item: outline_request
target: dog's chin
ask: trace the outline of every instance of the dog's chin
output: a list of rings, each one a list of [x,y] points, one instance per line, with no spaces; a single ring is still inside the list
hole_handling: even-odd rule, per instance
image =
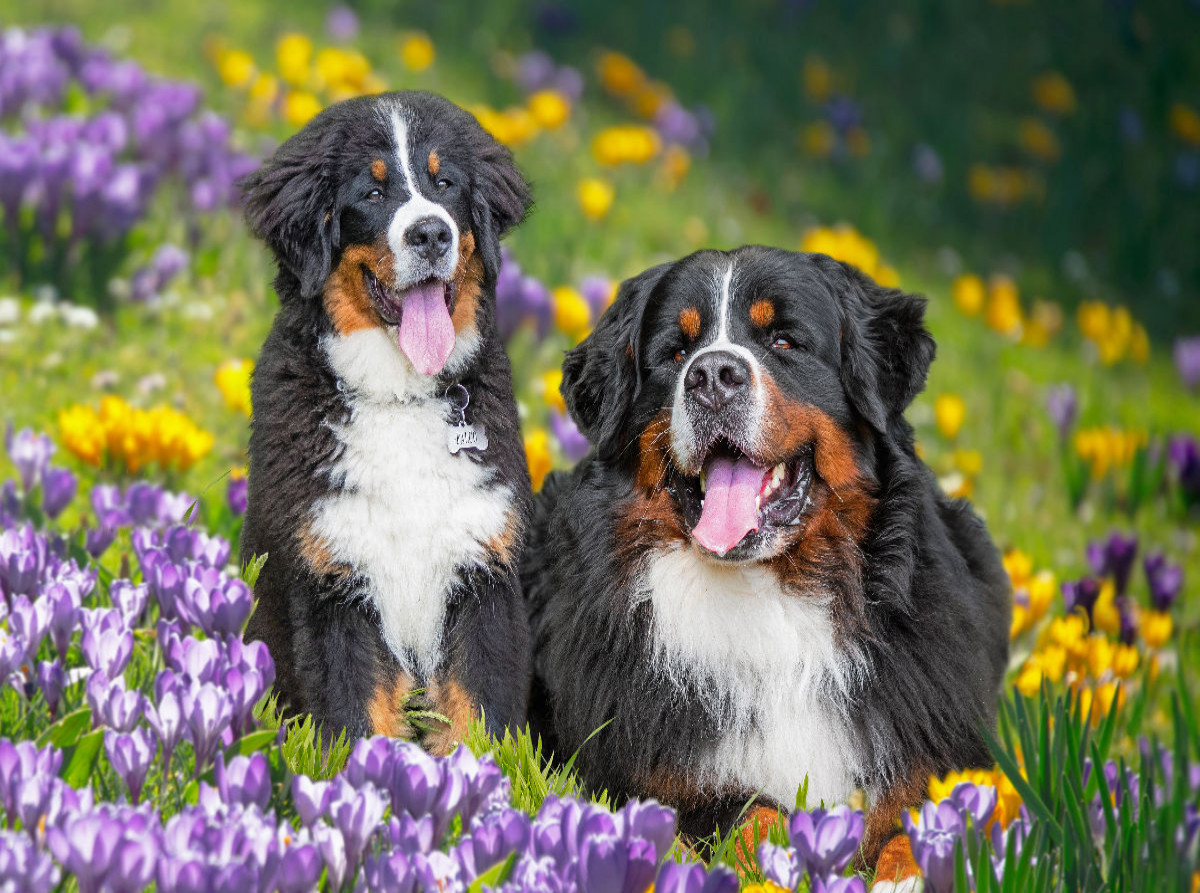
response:
[[[813,447],[809,444],[787,459],[770,464],[744,451],[741,446],[720,438],[706,449],[698,474],[688,475],[672,462],[668,475],[668,490],[680,509],[684,529],[695,548],[707,558],[727,564],[751,563],[765,561],[787,551],[802,534],[808,511],[812,505],[811,494],[815,472]],[[735,498],[724,480],[710,493],[710,479],[723,466],[726,475],[731,465],[737,469],[736,488],[740,493]],[[706,517],[706,506],[709,512],[728,512],[720,518]],[[721,505],[707,506],[711,496],[716,496]],[[740,538],[733,541],[741,527],[750,527]],[[753,518],[748,504],[753,492]],[[742,507],[739,513],[734,503]]]
[[[404,302],[410,293],[437,283],[443,286],[447,312],[453,314],[456,295],[453,281],[431,277],[399,287],[386,284],[369,268],[364,265],[362,269],[367,292],[377,312],[386,325],[395,327],[401,323]]]

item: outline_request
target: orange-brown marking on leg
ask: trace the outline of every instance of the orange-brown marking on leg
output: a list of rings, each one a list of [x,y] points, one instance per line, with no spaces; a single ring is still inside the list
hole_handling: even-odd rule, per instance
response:
[[[774,319],[775,313],[775,308],[773,303],[767,299],[760,299],[751,304],[749,311],[750,319],[754,327],[765,328],[771,324]]]
[[[500,534],[488,541],[485,547],[494,558],[497,564],[511,567],[520,553],[523,539],[523,532],[520,513],[516,505],[511,503],[506,514],[504,527]]]
[[[382,182],[386,180],[387,172],[387,167],[386,162],[382,159],[377,159],[372,162],[370,170],[372,177],[377,181]]]
[[[394,260],[385,238],[381,238],[371,245],[354,245],[344,250],[338,265],[326,280],[323,298],[326,312],[338,333],[344,335],[372,327],[383,327],[384,323],[368,293],[363,271],[364,266],[383,282],[392,281]]]
[[[349,574],[350,570],[349,566],[335,559],[330,548],[326,542],[312,531],[310,525],[307,525],[297,534],[300,546],[300,554],[309,565],[314,572],[320,575],[330,575],[343,576]]]
[[[906,836],[900,831],[899,818],[904,810],[918,806],[926,799],[929,772],[914,770],[907,778],[893,785],[883,793],[867,812],[865,829],[859,860],[862,867],[876,867],[878,880],[902,879],[916,874],[916,868]]]
[[[701,318],[697,308],[689,306],[682,310],[679,317],[679,322],[680,328],[684,335],[690,340],[694,340],[699,336],[701,328]]]
[[[423,742],[427,750],[434,755],[444,756],[450,753],[465,737],[470,722],[478,716],[478,708],[468,693],[459,682],[451,677],[432,681],[429,688],[429,696],[433,710],[446,718],[448,723],[438,722],[436,728],[427,733]]]
[[[781,814],[777,809],[762,805],[754,805],[749,810],[737,832],[738,837],[734,847],[738,857],[738,874],[745,883],[752,875],[761,873],[757,861],[757,846],[768,841],[771,828],[781,820]]]
[[[634,781],[635,790],[640,797],[651,797],[678,810],[694,809],[701,805],[706,795],[690,774],[685,770],[667,766],[658,766],[637,776]]]
[[[454,290],[454,305],[451,317],[456,336],[462,335],[475,329],[477,313],[482,290],[483,276],[483,261],[475,251],[474,234],[468,231],[460,237],[460,258],[452,282]]]
[[[383,735],[388,737],[412,739],[413,731],[405,715],[405,703],[410,692],[416,687],[412,677],[398,670],[392,678],[380,680],[368,705],[368,716],[373,734]]]
[[[428,169],[431,176],[436,176],[440,169],[440,159],[436,151],[430,151],[428,158]]]

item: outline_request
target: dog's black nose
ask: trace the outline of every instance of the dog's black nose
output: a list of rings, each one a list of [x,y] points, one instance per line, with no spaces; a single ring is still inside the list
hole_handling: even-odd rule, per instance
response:
[[[420,256],[428,261],[435,261],[442,257],[449,249],[453,239],[450,228],[445,221],[437,217],[426,217],[415,222],[405,231],[404,240]]]
[[[701,355],[691,363],[685,378],[685,388],[689,396],[710,410],[717,411],[732,401],[745,396],[751,377],[749,366],[741,357],[727,351],[713,351]]]

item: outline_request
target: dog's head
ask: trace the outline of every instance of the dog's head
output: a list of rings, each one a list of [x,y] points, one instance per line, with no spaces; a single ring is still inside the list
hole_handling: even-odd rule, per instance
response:
[[[529,191],[508,150],[496,142],[470,114],[441,97],[425,93],[399,92],[346,100],[320,113],[243,182],[245,213],[251,228],[275,252],[280,268],[280,294],[287,300],[320,301],[334,329],[344,335],[370,326],[388,328],[418,373],[435,374],[441,371],[458,339],[479,333],[495,308],[481,306],[481,294],[491,292],[500,266],[500,237],[523,218],[531,202]]]
[[[645,519],[661,522],[657,535],[691,540],[713,557],[731,561],[759,561],[782,555],[826,525],[843,524],[838,514],[874,483],[866,454],[877,437],[903,437],[899,416],[923,386],[935,347],[923,324],[924,300],[881,287],[854,268],[824,256],[751,246],[731,252],[703,251],[628,280],[592,334],[565,358],[563,393],[577,423],[605,460],[630,466],[646,504],[637,509]]]

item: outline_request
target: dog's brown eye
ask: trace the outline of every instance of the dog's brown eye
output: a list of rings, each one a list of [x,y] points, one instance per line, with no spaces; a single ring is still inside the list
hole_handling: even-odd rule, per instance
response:
[[[436,185],[439,190],[443,190],[447,189],[452,185],[450,181],[444,178],[441,178],[436,181]]]
[[[785,337],[779,336],[773,341],[772,346],[777,349],[784,350],[789,350],[793,348],[793,343]]]
[[[383,199],[383,193],[380,189],[376,188],[370,191],[367,196],[367,199],[371,201],[379,201]]]
[[[686,357],[687,353],[686,349],[680,348],[675,352],[674,357],[674,362],[678,364],[682,363]]]

